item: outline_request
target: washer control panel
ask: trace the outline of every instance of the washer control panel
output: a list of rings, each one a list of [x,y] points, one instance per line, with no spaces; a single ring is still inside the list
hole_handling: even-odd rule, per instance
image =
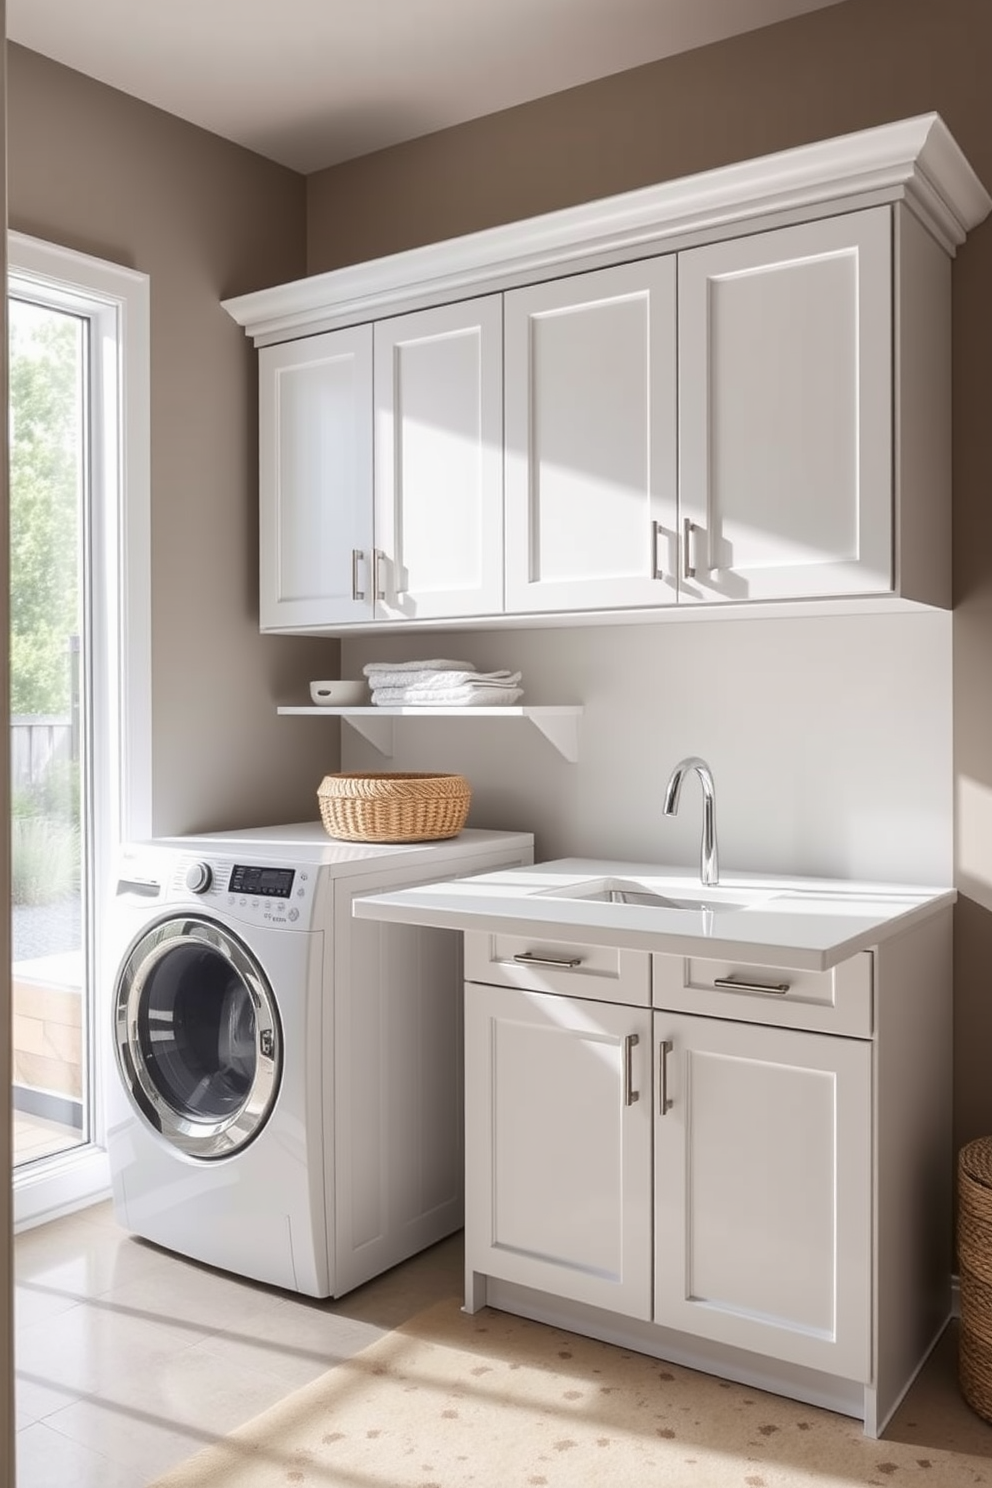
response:
[[[120,907],[132,906],[146,912],[157,900],[163,911],[167,906],[194,905],[227,921],[301,931],[310,930],[320,878],[320,864],[244,858],[214,853],[208,843],[185,851],[149,844],[125,845],[119,860],[115,900]]]
[[[231,870],[228,888],[233,893],[287,900],[291,897],[295,875],[295,869],[281,867],[235,864]]]
[[[313,867],[291,867],[284,863],[252,862],[179,853],[174,865],[168,896],[171,901],[189,899],[192,891],[204,907],[210,907],[228,919],[245,923],[305,930],[309,925],[317,873]],[[194,880],[204,886],[194,890]]]

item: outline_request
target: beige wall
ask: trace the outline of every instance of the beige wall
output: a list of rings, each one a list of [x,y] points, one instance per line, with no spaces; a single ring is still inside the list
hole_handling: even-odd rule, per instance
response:
[[[598,82],[333,168],[308,178],[308,269],[310,273],[932,109],[941,113],[986,185],[992,188],[992,97],[980,59],[992,55],[992,6],[985,0],[848,0],[835,7]],[[992,447],[987,437],[992,365],[992,220],[971,234],[954,267],[954,534],[956,606],[953,641],[955,799],[959,802],[957,880],[963,893],[956,914],[956,1140],[992,1130],[992,832],[992,693],[988,684],[992,637]],[[496,770],[483,771],[482,790],[495,813],[507,802],[525,827],[528,803],[518,774],[500,790]],[[913,812],[929,788],[921,777],[919,792],[908,791],[904,809]],[[572,851],[567,824],[556,835],[555,848]],[[933,679],[913,671],[925,700]],[[894,753],[901,747],[898,728],[886,737]],[[866,745],[863,757],[869,770],[879,764]],[[914,669],[914,653],[907,644],[902,663]],[[526,656],[524,644],[515,636],[511,651]]]
[[[13,1312],[11,1228],[12,1224],[11,1161],[11,1106],[6,1094],[11,1087],[10,1038],[0,1039],[0,1091],[5,1092],[0,1104],[0,1488],[14,1488]],[[0,631],[6,635],[9,626],[8,605],[7,479],[6,418],[0,424]],[[0,713],[4,721],[0,729],[0,820],[9,820],[9,751],[7,647],[0,648]],[[9,915],[0,916],[0,1030],[11,1028],[10,945]],[[6,73],[0,59],[0,201],[5,201]],[[6,407],[6,296],[0,298],[0,407]],[[10,901],[8,834],[4,832],[0,863],[0,894],[5,905]],[[0,270],[6,279],[6,232],[4,228],[0,242]],[[0,0],[0,36],[5,35],[5,0]]]
[[[300,176],[17,46],[9,49],[9,227],[126,265],[150,275],[151,313],[153,831],[180,832],[316,818],[318,780],[336,764],[336,739],[307,720],[277,718],[275,702],[302,700],[310,676],[336,675],[335,642],[260,637],[257,618],[257,496],[255,354],[250,342],[220,306],[221,298],[299,276],[304,270],[305,182]]]

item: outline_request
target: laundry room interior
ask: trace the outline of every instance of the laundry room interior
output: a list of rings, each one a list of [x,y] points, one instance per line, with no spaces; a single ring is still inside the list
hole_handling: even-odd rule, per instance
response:
[[[9,347],[11,979],[1,996],[13,1035],[0,1063],[14,1095],[0,1134],[13,1156],[0,1232],[0,1485],[4,1488],[257,1488],[279,1481],[459,1488],[636,1480],[858,1485],[929,1472],[948,1488],[992,1478],[992,1001],[992,747],[988,390],[992,383],[992,108],[978,59],[992,50],[992,11],[978,0],[749,0],[740,7],[582,0],[570,22],[557,5],[381,7],[363,18],[301,0],[288,13],[132,15],[103,0],[83,19],[66,0],[0,0],[6,15],[5,117]],[[41,454],[35,429],[57,419],[80,464]],[[47,484],[73,506],[71,535],[37,495]]]

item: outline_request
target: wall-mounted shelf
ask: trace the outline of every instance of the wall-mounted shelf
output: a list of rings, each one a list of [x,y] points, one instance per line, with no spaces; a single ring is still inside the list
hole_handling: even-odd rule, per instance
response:
[[[488,707],[416,707],[280,706],[277,711],[281,715],[341,716],[384,756],[393,756],[394,720],[399,717],[433,718],[524,718],[532,722],[567,761],[576,762],[578,758],[578,720],[583,711],[582,705],[560,705],[538,706],[513,705]]]

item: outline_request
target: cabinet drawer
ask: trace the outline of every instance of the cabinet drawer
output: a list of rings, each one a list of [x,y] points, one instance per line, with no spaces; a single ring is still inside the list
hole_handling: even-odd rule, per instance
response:
[[[868,1038],[873,1034],[873,955],[869,951],[859,953],[826,972],[818,972],[692,957],[656,954],[652,958],[653,1006],[727,1019]]]
[[[477,932],[465,934],[465,979],[469,981],[643,1007],[650,1006],[650,953],[598,946],[576,945],[549,939]]]

